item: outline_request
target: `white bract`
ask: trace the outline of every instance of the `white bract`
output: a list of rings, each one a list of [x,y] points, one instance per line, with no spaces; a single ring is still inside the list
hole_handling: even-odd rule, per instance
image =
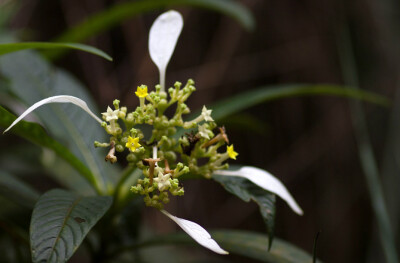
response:
[[[215,240],[212,239],[210,235],[204,228],[197,224],[188,220],[176,217],[164,210],[160,211],[165,214],[167,216],[177,224],[189,235],[197,242],[201,245],[211,250],[216,253],[221,254],[228,254],[230,253],[224,250],[217,244]]]
[[[149,38],[149,46],[150,56],[159,69],[160,75],[160,84],[163,91],[165,88],[165,72],[169,61],[175,48],[176,43],[183,26],[183,20],[180,14],[175,11],[168,11],[158,17],[151,28]],[[214,173],[227,176],[236,176],[245,178],[266,190],[276,194],[285,200],[294,211],[300,215],[304,213],[282,183],[266,171],[253,167],[243,167],[236,171],[225,171],[219,170]],[[204,228],[193,222],[174,216],[164,210],[160,211],[176,223],[199,244],[219,254],[228,254],[228,252],[222,249]],[[95,115],[88,107],[84,101],[76,97],[65,95],[60,95],[44,99],[36,103],[30,107],[7,128],[4,133],[8,131],[28,114],[37,108],[45,104],[52,103],[72,103],[80,107],[101,124],[102,120]],[[195,124],[203,120],[208,121],[213,121],[211,114],[212,110],[208,110],[204,105],[201,115],[188,124]],[[160,175],[154,179],[160,188],[170,187],[169,175]],[[118,110],[113,111],[108,106],[107,113],[102,113],[106,120],[112,122],[118,119]],[[204,126],[199,125],[199,131],[200,135],[206,138],[210,138]],[[153,159],[157,159],[157,147],[154,145],[153,154]]]
[[[266,171],[255,167],[245,166],[236,171],[224,170],[220,170],[215,172],[215,174],[230,176],[234,176],[241,177],[245,178],[264,189],[277,195],[287,202],[287,203],[297,214],[302,215],[303,211],[302,210],[286,188],[281,181]]]
[[[9,130],[20,121],[27,115],[39,107],[46,104],[53,103],[70,103],[74,104],[78,106],[84,110],[92,117],[98,122],[101,124],[102,120],[95,115],[88,107],[85,101],[76,97],[67,95],[61,95],[57,96],[49,97],[40,101],[36,103],[30,107],[15,120],[3,133],[5,133]]]
[[[159,69],[161,90],[164,91],[165,89],[165,74],[167,66],[173,53],[178,39],[180,34],[183,27],[183,20],[181,14],[173,10],[161,14],[155,21],[152,26],[150,30],[149,37],[149,50],[151,58],[158,68]]]

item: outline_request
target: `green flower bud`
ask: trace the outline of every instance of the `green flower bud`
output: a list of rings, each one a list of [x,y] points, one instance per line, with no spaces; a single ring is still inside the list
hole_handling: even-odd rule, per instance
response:
[[[182,170],[183,175],[184,173],[188,173],[190,170],[188,166],[185,166]]]
[[[164,153],[164,155],[165,159],[166,159],[171,162],[174,162],[176,160],[177,156],[176,156],[175,152],[171,151],[168,151]]]
[[[137,158],[135,154],[133,153],[129,153],[131,154],[128,154],[126,158],[128,162],[133,163],[135,163],[137,160]]]
[[[159,95],[162,100],[165,100],[167,97],[167,93],[165,92],[160,92]]]
[[[134,121],[134,117],[132,113],[128,113],[130,114],[127,114],[126,119],[127,122],[133,122]]]
[[[118,114],[118,118],[123,119],[125,118],[126,114],[125,112],[121,111],[119,111]]]
[[[123,145],[119,144],[118,143],[115,147],[116,151],[119,152],[123,152],[125,148]]]
[[[117,111],[119,108],[120,101],[117,99],[116,98],[113,102],[114,107]]]

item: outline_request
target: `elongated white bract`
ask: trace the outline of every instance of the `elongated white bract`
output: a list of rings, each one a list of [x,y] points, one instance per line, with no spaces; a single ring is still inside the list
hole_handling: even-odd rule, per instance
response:
[[[27,115],[39,107],[46,104],[53,103],[71,103],[76,105],[84,110],[98,122],[101,124],[102,120],[99,118],[90,110],[85,101],[76,97],[72,96],[64,95],[57,95],[59,96],[55,96],[49,97],[38,102],[34,104],[30,107],[13,122],[3,133],[5,133],[9,130],[20,121]]]
[[[304,215],[302,210],[286,188],[281,181],[266,171],[255,167],[245,166],[240,169],[235,171],[229,171],[219,170],[215,172],[215,174],[242,177],[247,179],[264,189],[277,195],[287,202],[287,204],[291,207],[293,211],[300,215]]]
[[[209,233],[202,227],[196,223],[192,222],[188,220],[176,217],[164,210],[161,210],[162,214],[163,213],[171,219],[176,223],[190,236],[197,242],[201,245],[211,250],[216,253],[221,254],[228,254],[230,253],[224,250],[218,245],[216,241],[212,239]]]
[[[149,37],[149,50],[151,58],[158,68],[160,76],[160,83],[162,90],[165,90],[165,74],[167,66],[173,53],[178,39],[180,34],[183,27],[183,20],[182,16],[177,11],[171,10],[160,15],[155,21],[152,26],[150,30]]]

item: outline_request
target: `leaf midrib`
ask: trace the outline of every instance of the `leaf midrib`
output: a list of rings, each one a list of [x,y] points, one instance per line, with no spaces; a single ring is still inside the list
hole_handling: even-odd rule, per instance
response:
[[[75,200],[71,205],[68,210],[63,222],[60,229],[58,233],[55,241],[51,250],[51,252],[48,258],[49,261],[52,257],[55,250],[55,247],[59,240],[61,236],[61,234],[64,229],[71,214],[73,209],[78,203],[82,198],[83,197],[79,197],[75,199]]]

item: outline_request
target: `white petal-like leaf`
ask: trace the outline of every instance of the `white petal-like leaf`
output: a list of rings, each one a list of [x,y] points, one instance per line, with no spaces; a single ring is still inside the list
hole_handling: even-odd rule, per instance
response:
[[[49,97],[38,102],[34,104],[30,107],[13,122],[3,133],[5,133],[9,130],[20,121],[27,115],[39,107],[46,104],[53,103],[70,103],[74,104],[78,106],[84,110],[98,122],[102,124],[102,120],[99,118],[90,110],[85,101],[73,96],[64,95],[61,95],[57,96]]]
[[[277,195],[287,202],[287,203],[298,215],[304,215],[302,210],[286,188],[281,181],[266,171],[255,167],[245,166],[240,169],[236,171],[231,171],[219,170],[215,172],[215,174],[231,176],[236,176],[245,178],[264,189]]]
[[[155,21],[152,26],[150,30],[149,37],[149,50],[151,58],[158,68],[160,76],[160,84],[163,91],[165,88],[165,75],[166,69],[175,48],[178,39],[180,34],[183,27],[183,20],[182,16],[177,11],[171,10],[160,15]]]
[[[171,214],[164,210],[161,210],[162,214],[163,213],[171,219],[176,223],[190,236],[197,242],[201,245],[211,250],[216,253],[221,254],[228,254],[230,253],[224,250],[217,244],[215,240],[213,240],[208,232],[202,227],[196,223],[171,215]]]

